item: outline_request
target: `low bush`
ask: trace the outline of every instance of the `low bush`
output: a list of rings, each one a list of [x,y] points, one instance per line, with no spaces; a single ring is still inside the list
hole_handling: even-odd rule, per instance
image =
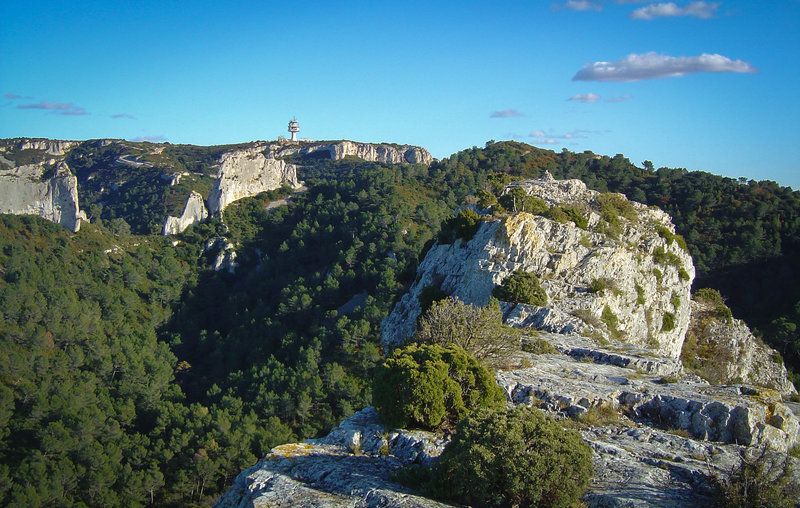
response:
[[[588,485],[593,472],[590,449],[577,432],[563,429],[561,425],[536,409],[522,406],[495,413],[479,412],[461,422],[453,439],[442,454],[438,464],[432,473],[431,489],[442,497],[474,506],[534,506],[567,507],[576,503]]]
[[[486,307],[478,307],[464,303],[455,298],[446,298],[432,304],[426,314],[420,319],[418,329],[413,341],[424,344],[437,344],[443,346],[457,345],[465,350],[471,355],[494,366],[504,365],[509,354],[519,349],[520,330],[503,324],[501,310],[496,300],[492,300]]]
[[[717,476],[712,479],[715,507],[765,507],[786,508],[795,507],[800,495],[800,485],[793,470],[792,462],[788,455],[772,452],[765,448],[761,450],[750,449],[741,452],[740,464],[726,475]]]
[[[376,369],[373,385],[373,402],[384,424],[393,428],[419,427],[429,429],[452,428],[457,422],[477,409],[501,409],[505,403],[505,393],[497,384],[492,373],[460,347],[456,346],[445,347],[434,344],[430,345],[411,345],[394,351],[392,355]]]
[[[543,354],[554,354],[559,352],[550,342],[540,338],[536,338],[527,342],[523,342],[522,346],[522,350],[526,352],[538,355]]]
[[[492,294],[496,298],[502,301],[539,306],[547,306],[547,294],[541,286],[538,277],[532,273],[518,270],[505,278],[500,286],[495,287]]]
[[[662,325],[661,332],[668,332],[674,330],[675,326],[675,315],[667,311],[662,318]]]
[[[481,216],[471,208],[466,208],[459,211],[457,215],[448,219],[444,222],[438,235],[439,242],[445,244],[453,243],[456,239],[460,238],[466,241],[470,241],[477,231],[482,221]]]

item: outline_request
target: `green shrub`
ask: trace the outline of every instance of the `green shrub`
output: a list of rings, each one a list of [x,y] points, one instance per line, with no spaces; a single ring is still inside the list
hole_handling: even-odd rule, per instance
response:
[[[601,316],[601,320],[607,327],[611,333],[615,338],[620,334],[617,327],[618,323],[618,318],[613,312],[607,304],[603,310]]]
[[[704,303],[713,307],[713,312],[717,318],[724,320],[729,325],[732,321],[732,314],[730,310],[726,305],[721,295],[717,290],[710,288],[699,288],[693,295],[693,300]]]
[[[467,241],[471,240],[474,235],[477,231],[482,221],[481,216],[471,208],[464,208],[458,212],[456,216],[446,220],[443,224],[438,236],[439,242],[444,244],[453,243],[456,239],[461,238]]]
[[[551,354],[558,353],[558,350],[551,344],[547,341],[541,338],[537,338],[531,341],[525,342],[522,345],[522,350],[526,352],[538,355],[541,354]]]
[[[675,327],[675,314],[668,312],[663,315],[662,321],[662,326],[661,331],[666,332],[672,331]]]
[[[605,290],[608,286],[608,280],[604,278],[597,278],[592,280],[589,287],[589,291],[592,293],[599,293]]]
[[[566,216],[568,220],[572,221],[576,226],[584,230],[588,228],[588,218],[584,216],[582,212],[576,208],[568,205],[562,205],[562,209]]]
[[[498,203],[495,195],[488,191],[482,189],[478,189],[474,194],[478,202],[478,206],[482,209],[485,209],[497,204]]]
[[[668,245],[671,245],[675,241],[681,249],[688,252],[687,247],[685,240],[681,235],[673,233],[666,227],[662,225],[656,227],[657,234],[666,240]]]
[[[505,278],[500,286],[494,288],[492,295],[502,301],[540,306],[546,306],[548,301],[546,293],[539,283],[539,279],[534,274],[524,271],[518,270]]]
[[[685,281],[689,281],[690,277],[687,271],[682,267],[681,266],[678,270],[679,279]]]
[[[464,303],[455,298],[447,298],[433,304],[419,322],[418,330],[414,337],[414,341],[425,344],[437,344],[443,346],[457,345],[478,359],[498,367],[504,365],[508,356],[519,348],[520,330],[503,324],[502,313],[496,300],[490,301],[486,307],[478,307]]]
[[[637,305],[643,305],[646,303],[645,298],[644,290],[640,285],[636,284],[635,288],[637,295],[637,299],[636,301]]]
[[[373,385],[373,402],[384,424],[393,428],[421,427],[429,429],[448,428],[477,409],[499,409],[503,407],[506,399],[504,391],[497,384],[492,373],[460,347],[435,345],[411,345],[397,350],[376,369]]]
[[[597,195],[597,200],[600,210],[601,217],[611,223],[615,218],[620,216],[632,221],[638,219],[638,215],[631,202],[621,195],[612,193],[605,193]]]
[[[676,268],[682,268],[682,263],[680,257],[676,254],[670,251],[667,251],[661,247],[654,248],[653,257],[655,262],[662,265],[668,265],[673,266]],[[687,277],[688,279],[688,272]]]
[[[712,478],[715,506],[724,507],[763,507],[788,508],[795,507],[797,499],[800,499],[800,484],[793,473],[793,467],[788,455],[771,452],[766,448],[759,450],[742,450],[740,463],[726,475],[722,475]]]
[[[436,286],[425,286],[420,292],[418,296],[418,300],[421,310],[421,315],[424,315],[431,307],[433,303],[440,301],[448,297],[449,295]]]
[[[593,473],[590,448],[576,431],[563,429],[559,424],[536,409],[522,406],[496,413],[481,412],[467,418],[459,424],[457,432],[441,456],[440,461],[433,472],[432,487],[440,495],[460,503],[481,506],[534,506],[567,507],[576,503],[588,485]]]
[[[663,273],[657,268],[653,268],[652,274],[655,276],[658,283],[659,284],[661,284],[663,280]]]
[[[677,311],[679,309],[681,302],[680,296],[674,293],[673,293],[671,297],[670,302],[675,310]]]

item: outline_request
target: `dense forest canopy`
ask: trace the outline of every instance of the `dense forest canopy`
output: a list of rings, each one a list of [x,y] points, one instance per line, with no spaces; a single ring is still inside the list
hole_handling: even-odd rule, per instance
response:
[[[378,324],[411,282],[426,248],[469,195],[509,178],[540,176],[546,169],[557,178],[580,178],[595,190],[619,192],[669,211],[695,260],[702,284],[719,287],[734,307],[734,316],[751,319],[797,371],[800,362],[798,264],[789,254],[800,242],[800,193],[770,182],[742,181],[678,169],[637,167],[624,158],[542,150],[516,142],[488,143],[486,147],[465,150],[431,165],[388,165],[355,160],[331,161],[315,157],[297,161],[308,191],[294,194],[283,188],[235,202],[218,218],[212,218],[171,239],[155,235],[181,189],[156,184],[162,160],[152,159],[153,167],[124,168],[111,162],[137,148],[85,142],[71,151],[67,160],[83,185],[81,198],[95,220],[75,234],[35,217],[0,216],[0,501],[1,505],[208,505],[237,473],[279,443],[322,434],[341,419],[371,402],[370,383],[375,365],[382,359]],[[201,189],[223,147],[166,146],[162,153],[171,161],[179,159]],[[210,270],[216,239],[222,236],[236,245],[238,267],[234,272]],[[269,209],[269,202],[288,197],[288,204]],[[135,174],[128,185],[109,186]]]

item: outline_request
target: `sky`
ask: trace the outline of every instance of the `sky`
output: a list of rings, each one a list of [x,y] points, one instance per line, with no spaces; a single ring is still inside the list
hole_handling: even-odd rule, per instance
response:
[[[41,137],[63,139],[118,138],[204,145],[268,140],[287,135],[287,122],[296,116],[304,139],[341,139],[421,145],[439,159],[491,140],[513,139],[544,148],[626,156],[637,166],[649,159],[654,165],[706,171],[736,178],[771,180],[800,190],[800,0],[642,1],[634,0],[354,1],[342,2],[288,1],[27,1],[0,0],[0,137]]]

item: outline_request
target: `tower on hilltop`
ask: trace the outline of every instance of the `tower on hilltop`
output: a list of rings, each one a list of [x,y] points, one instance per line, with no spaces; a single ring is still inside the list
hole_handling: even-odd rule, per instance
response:
[[[288,130],[291,134],[291,139],[292,143],[297,141],[297,136],[296,138],[297,132],[299,132],[300,131],[299,126],[299,122],[295,119],[297,118],[292,118],[294,119],[290,121],[288,125]]]

